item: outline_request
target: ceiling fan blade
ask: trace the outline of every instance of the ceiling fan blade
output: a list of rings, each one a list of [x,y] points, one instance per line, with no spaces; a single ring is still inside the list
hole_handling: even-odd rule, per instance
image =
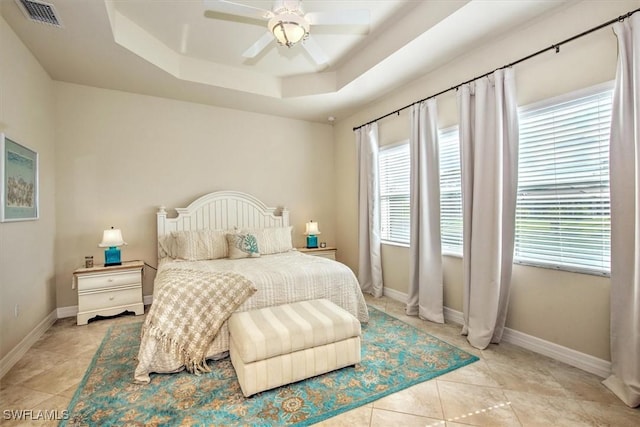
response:
[[[272,32],[267,32],[242,54],[243,57],[248,58],[254,58],[266,48],[266,46],[270,44],[274,39]]]
[[[327,56],[322,49],[310,35],[302,44],[305,49],[317,64],[320,65],[326,64],[330,61]]]
[[[347,10],[324,12],[310,12],[305,15],[305,19],[312,25],[368,25],[370,22],[370,11],[365,9],[359,9],[357,10]]]
[[[212,11],[226,14],[237,15],[250,18],[260,19],[262,20],[269,19],[273,16],[273,12],[269,10],[254,7],[225,0],[202,0],[207,9]]]

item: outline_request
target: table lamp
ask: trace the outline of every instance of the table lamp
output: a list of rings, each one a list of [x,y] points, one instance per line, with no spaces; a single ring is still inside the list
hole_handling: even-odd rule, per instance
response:
[[[102,242],[97,246],[102,247],[106,247],[105,252],[105,266],[121,265],[121,252],[118,246],[126,245],[127,243],[123,241],[121,230],[112,228],[105,231],[104,229]]]
[[[317,235],[321,234],[318,228],[318,223],[312,220],[306,224],[306,229],[305,233],[307,236],[307,248],[318,248],[318,242]]]

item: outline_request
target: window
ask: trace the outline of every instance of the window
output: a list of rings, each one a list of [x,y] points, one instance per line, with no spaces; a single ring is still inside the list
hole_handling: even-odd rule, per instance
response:
[[[379,156],[381,207],[381,237],[383,241],[405,244],[410,244],[410,151],[408,141],[381,150]],[[440,132],[439,138],[440,146],[441,214],[441,227],[443,251],[458,254],[462,254],[462,224],[460,164],[458,134],[458,127],[452,127]]]
[[[459,131],[457,126],[442,130],[439,137],[440,176],[441,231],[442,247],[443,252],[462,255],[462,234],[463,236],[460,157]]]
[[[404,244],[409,244],[410,240],[410,158],[408,141],[381,150],[379,155],[381,223],[381,239],[385,241]]]
[[[601,88],[586,94],[576,95],[522,109],[520,115],[519,177],[516,216],[515,258],[517,262],[569,270],[596,272],[606,274],[610,268],[610,214],[609,191],[609,132],[611,120],[612,90]]]
[[[519,263],[573,271],[606,274],[610,271],[609,135],[611,121],[612,91],[608,85],[594,88],[522,108],[520,112],[520,134],[519,167],[514,260]],[[407,142],[380,150],[380,161],[382,240],[409,245],[410,233],[410,214],[409,201],[410,173],[409,146]],[[443,253],[462,254],[462,209],[459,134],[457,126],[440,132],[441,228]]]

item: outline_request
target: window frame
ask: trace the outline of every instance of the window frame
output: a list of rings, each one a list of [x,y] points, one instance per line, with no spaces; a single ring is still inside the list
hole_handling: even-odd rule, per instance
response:
[[[456,124],[443,129],[438,129],[439,139],[441,141],[444,134],[455,132],[458,151],[458,171],[460,166],[459,126]],[[462,246],[462,231],[461,229],[459,251],[453,250],[449,247],[445,247],[441,238],[442,250],[442,255],[451,256],[461,258],[463,253]],[[405,146],[410,155],[409,139],[405,139],[380,147],[380,153],[386,150],[395,149],[401,146]],[[381,244],[404,247],[410,247],[410,241],[406,242],[381,238]],[[462,221],[462,199],[460,196],[460,221]],[[460,179],[460,195],[461,193],[461,177]],[[442,202],[441,204],[441,218],[442,216]],[[439,155],[441,155],[441,151],[439,146]],[[380,206],[382,206],[382,193]],[[441,221],[441,234],[442,232],[442,219]],[[439,166],[441,161],[441,156],[439,159]],[[382,235],[382,223],[381,225],[381,237]],[[441,192],[441,203],[442,201],[442,190]],[[381,213],[381,223],[382,221],[382,211]],[[409,181],[409,192],[410,190],[410,183]],[[409,228],[410,226],[410,218],[409,220]],[[440,174],[442,171],[440,167]]]
[[[518,108],[519,123],[523,114],[533,110],[551,107],[555,105],[573,101],[585,97],[593,96],[603,92],[613,90],[615,81],[610,81],[538,101]],[[542,262],[537,260],[527,259],[526,257],[516,256],[516,245],[514,240],[514,251],[513,264],[529,266],[554,270],[608,277],[610,276],[610,265],[608,271],[597,268],[582,267],[554,262]],[[442,255],[462,258],[463,254],[463,242],[461,237],[460,252],[456,252],[442,246]],[[396,148],[402,145],[406,145],[410,154],[409,140],[407,139],[380,147],[380,152],[389,149]],[[438,130],[440,138],[443,134],[457,130],[458,138],[458,151],[460,149],[459,125],[455,124],[446,128]],[[402,242],[383,238],[380,243],[395,246],[406,247],[410,247],[410,242]],[[462,189],[460,186],[461,220],[463,220],[464,215],[462,211]],[[519,164],[518,177],[520,182],[520,166]],[[441,157],[441,147],[439,147],[439,153]],[[460,170],[460,179],[462,179],[462,175]],[[441,204],[441,216],[442,214],[442,202]],[[442,190],[441,192],[441,203],[442,201]],[[460,150],[457,156],[460,156]]]
[[[597,95],[604,92],[614,90],[615,81],[609,81],[603,83],[573,91],[560,95],[534,102],[518,108],[519,125],[521,122],[521,118],[523,114],[534,110],[551,107],[555,105],[573,101],[578,99]],[[598,276],[610,277],[610,265],[608,270],[604,270],[597,268],[582,267],[555,262],[545,262],[524,258],[516,255],[516,242],[517,236],[514,231],[514,251],[513,264],[529,266],[554,270],[593,275]],[[520,161],[518,167],[518,195],[520,191]],[[609,222],[610,220],[610,211],[609,213]]]
[[[379,163],[379,172],[380,176],[377,178],[380,182],[380,223],[381,243],[387,245],[403,247],[410,247],[410,239],[406,242],[384,238],[382,228],[383,227],[382,220],[382,204],[383,206],[382,186],[381,182],[382,178],[381,168]],[[409,139],[404,139],[379,147],[379,157],[385,151],[396,149],[402,146],[406,145],[408,151],[410,151],[409,143]],[[409,180],[409,192],[408,194],[410,198],[410,177]],[[410,232],[410,217],[409,219],[409,234]],[[409,164],[409,170],[410,168],[410,163]],[[380,158],[379,161],[380,164]]]
[[[457,136],[456,138],[458,153],[458,163],[460,190],[460,222],[463,223],[463,219],[464,217],[462,209],[462,191],[461,158],[460,138],[459,125],[456,124],[439,130],[439,145],[438,150],[439,154],[440,192],[441,235],[442,235],[442,167],[441,160],[442,160],[441,139],[442,135],[455,132]],[[449,247],[445,247],[444,243],[441,236],[442,254],[448,256],[462,258],[463,254],[463,247],[464,231],[461,227],[460,234],[460,242],[459,251],[453,250]]]

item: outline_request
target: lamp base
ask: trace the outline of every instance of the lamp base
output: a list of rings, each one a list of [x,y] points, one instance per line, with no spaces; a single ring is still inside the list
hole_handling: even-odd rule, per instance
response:
[[[307,246],[305,246],[309,249],[313,249],[318,248],[318,243],[317,236],[313,235],[308,235],[307,238]]]
[[[109,247],[109,248],[105,250],[105,261],[104,265],[106,266],[110,266],[121,265],[121,252],[119,248],[117,247]]]

